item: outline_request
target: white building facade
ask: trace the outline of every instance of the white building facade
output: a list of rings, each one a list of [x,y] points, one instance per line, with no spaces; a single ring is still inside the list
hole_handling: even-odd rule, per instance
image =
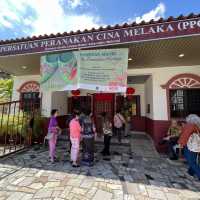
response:
[[[53,92],[45,91],[41,92],[40,87],[40,56],[50,52],[59,52],[82,49],[111,48],[129,48],[128,79],[128,83],[127,88],[134,88],[134,94],[125,94],[132,97],[133,107],[132,126],[133,130],[148,132],[154,140],[156,147],[160,150],[159,142],[166,132],[171,118],[175,118],[178,120],[183,120],[187,114],[192,113],[200,114],[200,61],[199,57],[200,47],[200,18],[197,14],[185,17],[171,18],[155,22],[127,25],[102,28],[94,30],[69,34],[60,34],[53,36],[11,41],[4,41],[0,42],[0,67],[6,72],[14,75],[14,80],[13,101],[23,100],[23,93],[38,93],[37,97],[41,99],[41,108],[43,116],[49,117],[51,109],[58,109],[60,117],[64,117],[71,112],[74,107],[80,104],[78,99],[86,104],[90,105],[92,110],[96,109],[96,103],[99,96],[98,92],[94,91],[80,90],[80,94],[74,96],[71,91],[57,91]],[[112,94],[113,114],[121,102],[119,96],[124,96],[124,94]],[[107,101],[107,96],[103,94],[101,100]],[[97,105],[104,105],[100,103]]]

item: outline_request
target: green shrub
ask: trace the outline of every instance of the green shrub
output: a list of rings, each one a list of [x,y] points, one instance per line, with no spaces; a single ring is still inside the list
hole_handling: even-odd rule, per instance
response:
[[[27,126],[28,122],[28,116],[24,114],[24,115],[21,113],[18,114],[20,115],[15,115],[15,116],[11,114],[11,115],[4,114],[0,114],[0,136],[4,135],[5,134],[11,135],[22,134],[24,132],[24,128]]]
[[[21,135],[22,137],[22,138],[26,139],[30,130],[29,123],[30,123],[31,115],[28,113],[24,113],[20,112],[19,115],[14,115],[0,114],[0,136],[4,136],[6,134],[8,139],[10,135],[11,136]],[[37,141],[40,136],[45,134],[43,129],[45,121],[44,117],[42,117],[40,113],[35,113],[34,117],[33,130],[32,140]]]
[[[40,114],[36,114],[34,117],[34,122],[33,131],[33,135],[34,139],[36,139],[42,135],[43,135],[44,129],[43,131],[43,126],[45,122],[44,117],[43,118]]]

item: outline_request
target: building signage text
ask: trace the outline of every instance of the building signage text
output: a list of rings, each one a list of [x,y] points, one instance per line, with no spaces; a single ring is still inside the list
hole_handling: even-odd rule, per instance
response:
[[[46,39],[42,39],[33,41],[22,42],[2,45],[0,45],[0,56],[5,56],[21,54],[41,53],[48,52],[67,50],[74,49],[88,48],[92,47],[105,46],[117,44],[130,43],[141,41],[169,38],[185,36],[189,35],[200,34],[200,18],[194,18],[196,19],[184,20],[180,21],[168,22],[152,25],[139,25],[134,27],[130,27],[118,29],[103,31],[80,34],[73,35]]]

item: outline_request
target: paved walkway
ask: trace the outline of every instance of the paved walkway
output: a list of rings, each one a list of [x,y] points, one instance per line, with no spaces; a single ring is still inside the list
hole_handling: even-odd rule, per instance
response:
[[[0,200],[5,199],[13,200],[44,199],[61,200],[65,199],[74,200],[151,200],[196,200],[200,199],[200,182],[186,174],[187,170],[185,164],[174,164],[167,161],[166,158],[162,157],[156,152],[150,139],[144,134],[134,133],[132,137],[123,141],[123,145],[118,145],[114,138],[113,140],[111,161],[102,158],[99,153],[102,147],[102,142],[98,141],[96,147],[97,151],[96,158],[96,164],[93,168],[83,167],[76,169],[71,167],[68,160],[69,156],[66,141],[60,141],[57,154],[60,161],[55,164],[48,163],[48,152],[46,148],[35,149],[0,160]]]
[[[10,145],[6,146],[2,145],[1,147],[0,145],[0,157],[3,156],[7,155],[11,153],[13,153],[17,151],[21,150],[25,147],[23,145],[19,145],[13,146],[15,145],[9,146]]]

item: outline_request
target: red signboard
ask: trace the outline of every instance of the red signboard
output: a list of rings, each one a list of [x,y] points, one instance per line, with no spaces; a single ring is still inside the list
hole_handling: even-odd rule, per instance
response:
[[[131,27],[109,30],[105,31],[101,31],[86,33],[77,34],[68,36],[58,37],[31,41],[0,45],[0,56],[4,56],[22,54],[42,53],[47,52],[59,51],[75,49],[96,47],[113,45],[115,44],[132,43],[140,41],[156,40],[179,37],[194,35],[200,35],[200,17],[184,20],[175,21],[145,25],[140,25]]]

